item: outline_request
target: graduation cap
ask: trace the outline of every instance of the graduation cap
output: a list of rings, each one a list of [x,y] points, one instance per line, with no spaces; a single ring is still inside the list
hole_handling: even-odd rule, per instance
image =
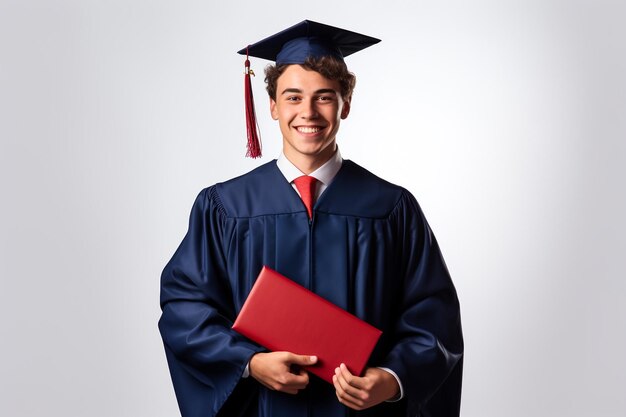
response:
[[[255,113],[250,76],[255,74],[250,68],[249,56],[275,61],[277,65],[290,64],[302,64],[310,57],[316,57],[331,56],[341,61],[347,56],[380,42],[380,39],[339,28],[307,20],[305,20],[297,24],[242,49],[238,53],[246,56],[245,67],[245,88],[246,118],[248,142],[248,150],[246,156],[256,158],[261,156],[261,149]]]

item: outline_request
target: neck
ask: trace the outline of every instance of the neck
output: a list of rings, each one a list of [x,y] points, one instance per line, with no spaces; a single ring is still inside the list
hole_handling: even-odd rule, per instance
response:
[[[319,168],[332,158],[336,150],[336,144],[332,143],[331,145],[326,147],[323,151],[318,154],[311,155],[294,152],[286,147],[284,147],[283,152],[286,158],[303,173],[307,175],[311,173]]]

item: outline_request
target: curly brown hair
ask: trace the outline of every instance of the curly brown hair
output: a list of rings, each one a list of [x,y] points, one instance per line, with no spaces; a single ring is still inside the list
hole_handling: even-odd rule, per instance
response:
[[[308,57],[304,63],[300,64],[303,68],[317,72],[326,78],[332,80],[337,80],[340,85],[340,93],[344,101],[350,101],[356,82],[356,78],[354,74],[350,72],[344,62],[336,58],[329,56],[321,57]],[[290,64],[282,64],[280,65],[270,65],[265,68],[265,81],[267,84],[266,89],[270,97],[276,101],[276,91],[278,78]]]

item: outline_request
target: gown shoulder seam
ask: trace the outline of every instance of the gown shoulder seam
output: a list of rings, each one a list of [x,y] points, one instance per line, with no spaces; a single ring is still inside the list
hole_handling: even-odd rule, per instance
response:
[[[224,217],[228,217],[226,210],[223,204],[217,189],[217,184],[208,188],[208,198],[213,204],[217,212]]]

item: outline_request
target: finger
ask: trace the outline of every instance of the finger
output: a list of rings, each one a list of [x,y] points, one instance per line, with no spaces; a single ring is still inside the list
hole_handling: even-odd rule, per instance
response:
[[[290,363],[299,365],[304,366],[309,366],[314,364],[318,361],[316,356],[304,355],[299,355],[291,353],[290,353],[287,359]]]
[[[350,387],[345,382],[342,382],[342,376],[337,374],[333,376],[333,385],[335,386],[337,398],[338,397],[344,405],[348,405],[353,408],[357,407],[361,408],[365,405],[365,401],[357,394],[357,395],[346,390],[346,387],[351,390],[354,390],[354,388]]]
[[[300,369],[297,374],[289,373],[286,377],[286,385],[292,388],[299,389],[305,389],[309,382],[309,376],[307,372],[301,369]]]
[[[337,377],[337,381],[342,392],[346,394],[341,396],[345,398],[358,403],[360,401],[367,400],[367,394],[359,389],[349,384],[346,380],[344,375],[339,368],[335,368],[335,376]],[[346,397],[348,396],[353,398]]]
[[[341,375],[346,382],[351,386],[357,389],[362,390],[367,388],[366,382],[363,378],[353,375],[348,369],[345,364],[342,363],[339,368]]]
[[[298,391],[306,388],[307,382],[299,380],[297,381],[292,378],[288,377],[279,376],[274,381],[267,383],[262,384],[273,390],[294,394]]]
[[[339,379],[337,375],[333,375],[333,384],[336,390],[336,396],[339,402],[344,405],[352,409],[357,410],[361,410],[364,408],[362,402],[355,402],[351,396],[347,395],[339,384],[338,379]]]
[[[301,368],[299,368],[295,374],[296,375],[303,377],[305,377],[307,382],[309,381],[309,374],[305,369]]]

